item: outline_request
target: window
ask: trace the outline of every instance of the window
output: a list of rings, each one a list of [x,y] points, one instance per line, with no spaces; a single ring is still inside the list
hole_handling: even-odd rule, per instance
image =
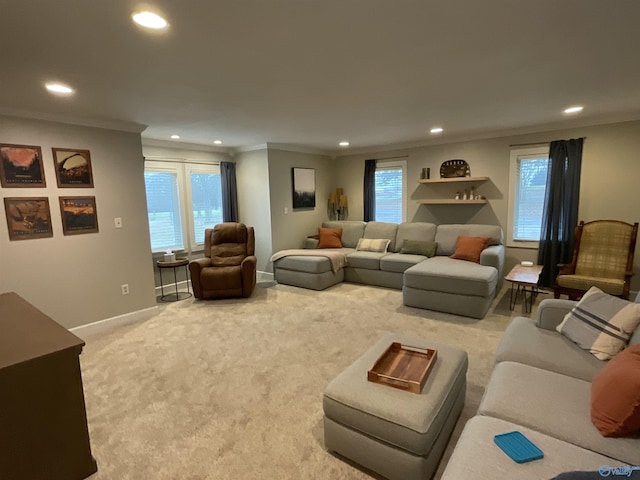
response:
[[[539,242],[546,188],[548,164],[548,147],[542,146],[534,148],[512,150],[510,165],[510,188],[508,245],[532,248],[537,248]]]
[[[398,223],[403,222],[406,217],[406,161],[399,162],[378,162],[375,174],[375,220],[383,222]]]
[[[204,230],[222,222],[222,205],[220,172],[218,166],[186,163],[146,161],[144,174],[146,191],[149,225],[152,251],[157,252],[169,250],[200,250],[204,243]]]

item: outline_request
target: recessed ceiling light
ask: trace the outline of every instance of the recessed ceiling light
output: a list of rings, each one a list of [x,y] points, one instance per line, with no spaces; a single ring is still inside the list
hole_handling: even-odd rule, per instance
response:
[[[70,95],[74,93],[74,90],[70,87],[64,84],[51,82],[44,85],[49,92],[61,95]]]
[[[147,11],[140,12],[135,12],[131,15],[134,22],[144,27],[152,29],[163,29],[167,27],[167,21],[160,16],[154,13]]]
[[[339,146],[343,147],[347,147],[351,144],[347,141],[341,141],[340,143],[339,141]]]
[[[439,127],[435,127],[430,130],[430,133],[434,134],[441,133],[443,132],[443,128]]]
[[[223,144],[222,143],[222,141],[220,140],[214,140],[214,142],[213,143],[217,145]]]
[[[180,139],[180,136],[178,135],[174,135],[176,134],[170,136],[172,137],[169,138],[176,139]]]
[[[578,113],[582,111],[584,107],[580,106],[571,106],[573,107],[566,108],[563,112],[567,114]]]

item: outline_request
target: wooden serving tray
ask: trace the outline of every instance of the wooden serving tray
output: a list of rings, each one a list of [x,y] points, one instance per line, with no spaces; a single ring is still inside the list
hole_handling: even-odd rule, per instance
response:
[[[431,349],[423,349],[418,347],[404,346],[397,342],[393,342],[389,348],[382,354],[367,374],[368,381],[378,383],[419,394],[422,390],[430,372],[437,358],[437,350]]]

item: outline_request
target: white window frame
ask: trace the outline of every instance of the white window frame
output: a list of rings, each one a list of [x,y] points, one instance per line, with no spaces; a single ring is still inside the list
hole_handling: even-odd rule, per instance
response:
[[[548,157],[549,151],[549,146],[545,144],[533,146],[524,148],[512,149],[510,153],[509,188],[508,215],[508,223],[507,246],[520,248],[535,249],[539,249],[539,241],[530,241],[514,239],[513,234],[514,220],[516,197],[516,189],[519,182],[517,177],[518,173],[518,160],[527,158],[531,159],[544,157]]]
[[[402,213],[401,211],[402,218],[402,222],[406,222],[407,216],[407,160],[399,160],[388,160],[380,161],[376,162],[376,170],[381,169],[388,169],[401,168],[402,172]]]
[[[193,233],[194,229],[194,221],[191,182],[190,173],[207,173],[220,174],[220,169],[219,164],[206,164],[186,161],[166,161],[146,160],[145,158],[144,171],[151,171],[171,173],[177,173],[177,179],[178,197],[180,209],[183,244],[183,250],[178,250],[190,253],[204,250],[204,243],[196,243]],[[153,254],[164,252],[164,250],[152,250]]]

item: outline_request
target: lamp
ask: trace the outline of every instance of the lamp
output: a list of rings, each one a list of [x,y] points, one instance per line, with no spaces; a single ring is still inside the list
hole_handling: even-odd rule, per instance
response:
[[[328,216],[330,220],[346,220],[348,217],[348,201],[343,188],[337,188],[333,191],[331,191],[329,195],[327,211],[328,211]]]

